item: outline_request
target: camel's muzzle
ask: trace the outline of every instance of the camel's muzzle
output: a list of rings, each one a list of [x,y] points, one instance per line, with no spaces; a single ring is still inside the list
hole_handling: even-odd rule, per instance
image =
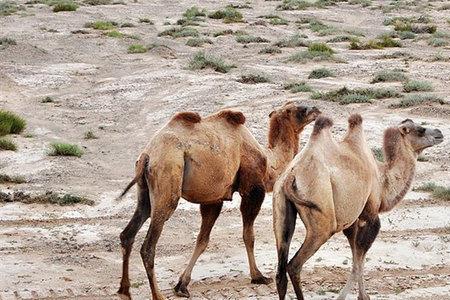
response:
[[[438,144],[442,143],[444,139],[444,137],[442,133],[439,129],[434,129],[431,135],[433,136],[435,143],[435,145]]]

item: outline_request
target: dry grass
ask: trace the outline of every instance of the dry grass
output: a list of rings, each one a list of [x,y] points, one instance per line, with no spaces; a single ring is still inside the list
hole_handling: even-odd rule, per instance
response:
[[[419,191],[430,192],[433,198],[445,201],[450,201],[450,187],[441,186],[436,184],[433,182],[428,182],[414,189],[415,191]]]

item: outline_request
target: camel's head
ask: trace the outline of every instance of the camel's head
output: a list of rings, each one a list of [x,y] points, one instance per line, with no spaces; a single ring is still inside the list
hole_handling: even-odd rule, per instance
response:
[[[277,110],[271,112],[269,116],[271,120],[276,118],[280,120],[284,120],[285,122],[289,122],[297,133],[303,130],[304,127],[315,120],[319,116],[321,112],[318,108],[300,105],[298,105],[294,102],[290,101],[285,104]]]
[[[406,141],[417,154],[419,154],[425,149],[443,142],[443,136],[442,132],[438,129],[425,128],[415,123],[410,119],[406,119],[400,123],[398,127],[404,140]]]

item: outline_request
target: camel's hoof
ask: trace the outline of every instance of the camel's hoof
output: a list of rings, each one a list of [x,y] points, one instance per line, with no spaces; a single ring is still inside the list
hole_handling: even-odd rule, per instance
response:
[[[190,294],[185,285],[184,287],[181,282],[178,282],[178,283],[174,289],[176,295],[180,297],[190,298]]]
[[[362,294],[358,295],[358,300],[370,300],[370,297],[366,294]]]
[[[120,299],[123,300],[131,300],[131,296],[129,292],[129,288],[120,287],[120,288],[117,293]]]
[[[273,282],[273,279],[268,277],[266,277],[262,275],[261,276],[253,279],[251,281],[252,284],[269,284]]]

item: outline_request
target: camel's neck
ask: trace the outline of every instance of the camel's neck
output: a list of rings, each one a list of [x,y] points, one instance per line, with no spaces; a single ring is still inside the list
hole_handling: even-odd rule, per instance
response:
[[[394,208],[404,197],[411,186],[415,173],[415,168],[417,155],[403,142],[399,132],[395,132],[395,129],[385,133],[384,148],[385,159],[386,161],[381,167],[381,203],[380,212],[388,211]]]
[[[269,179],[266,185],[266,189],[268,192],[272,191],[274,183],[294,157],[297,154],[299,146],[299,132],[295,132],[295,131],[290,124],[282,124],[279,122],[274,122],[271,120],[269,131],[269,141],[267,154],[268,158],[269,175]]]

